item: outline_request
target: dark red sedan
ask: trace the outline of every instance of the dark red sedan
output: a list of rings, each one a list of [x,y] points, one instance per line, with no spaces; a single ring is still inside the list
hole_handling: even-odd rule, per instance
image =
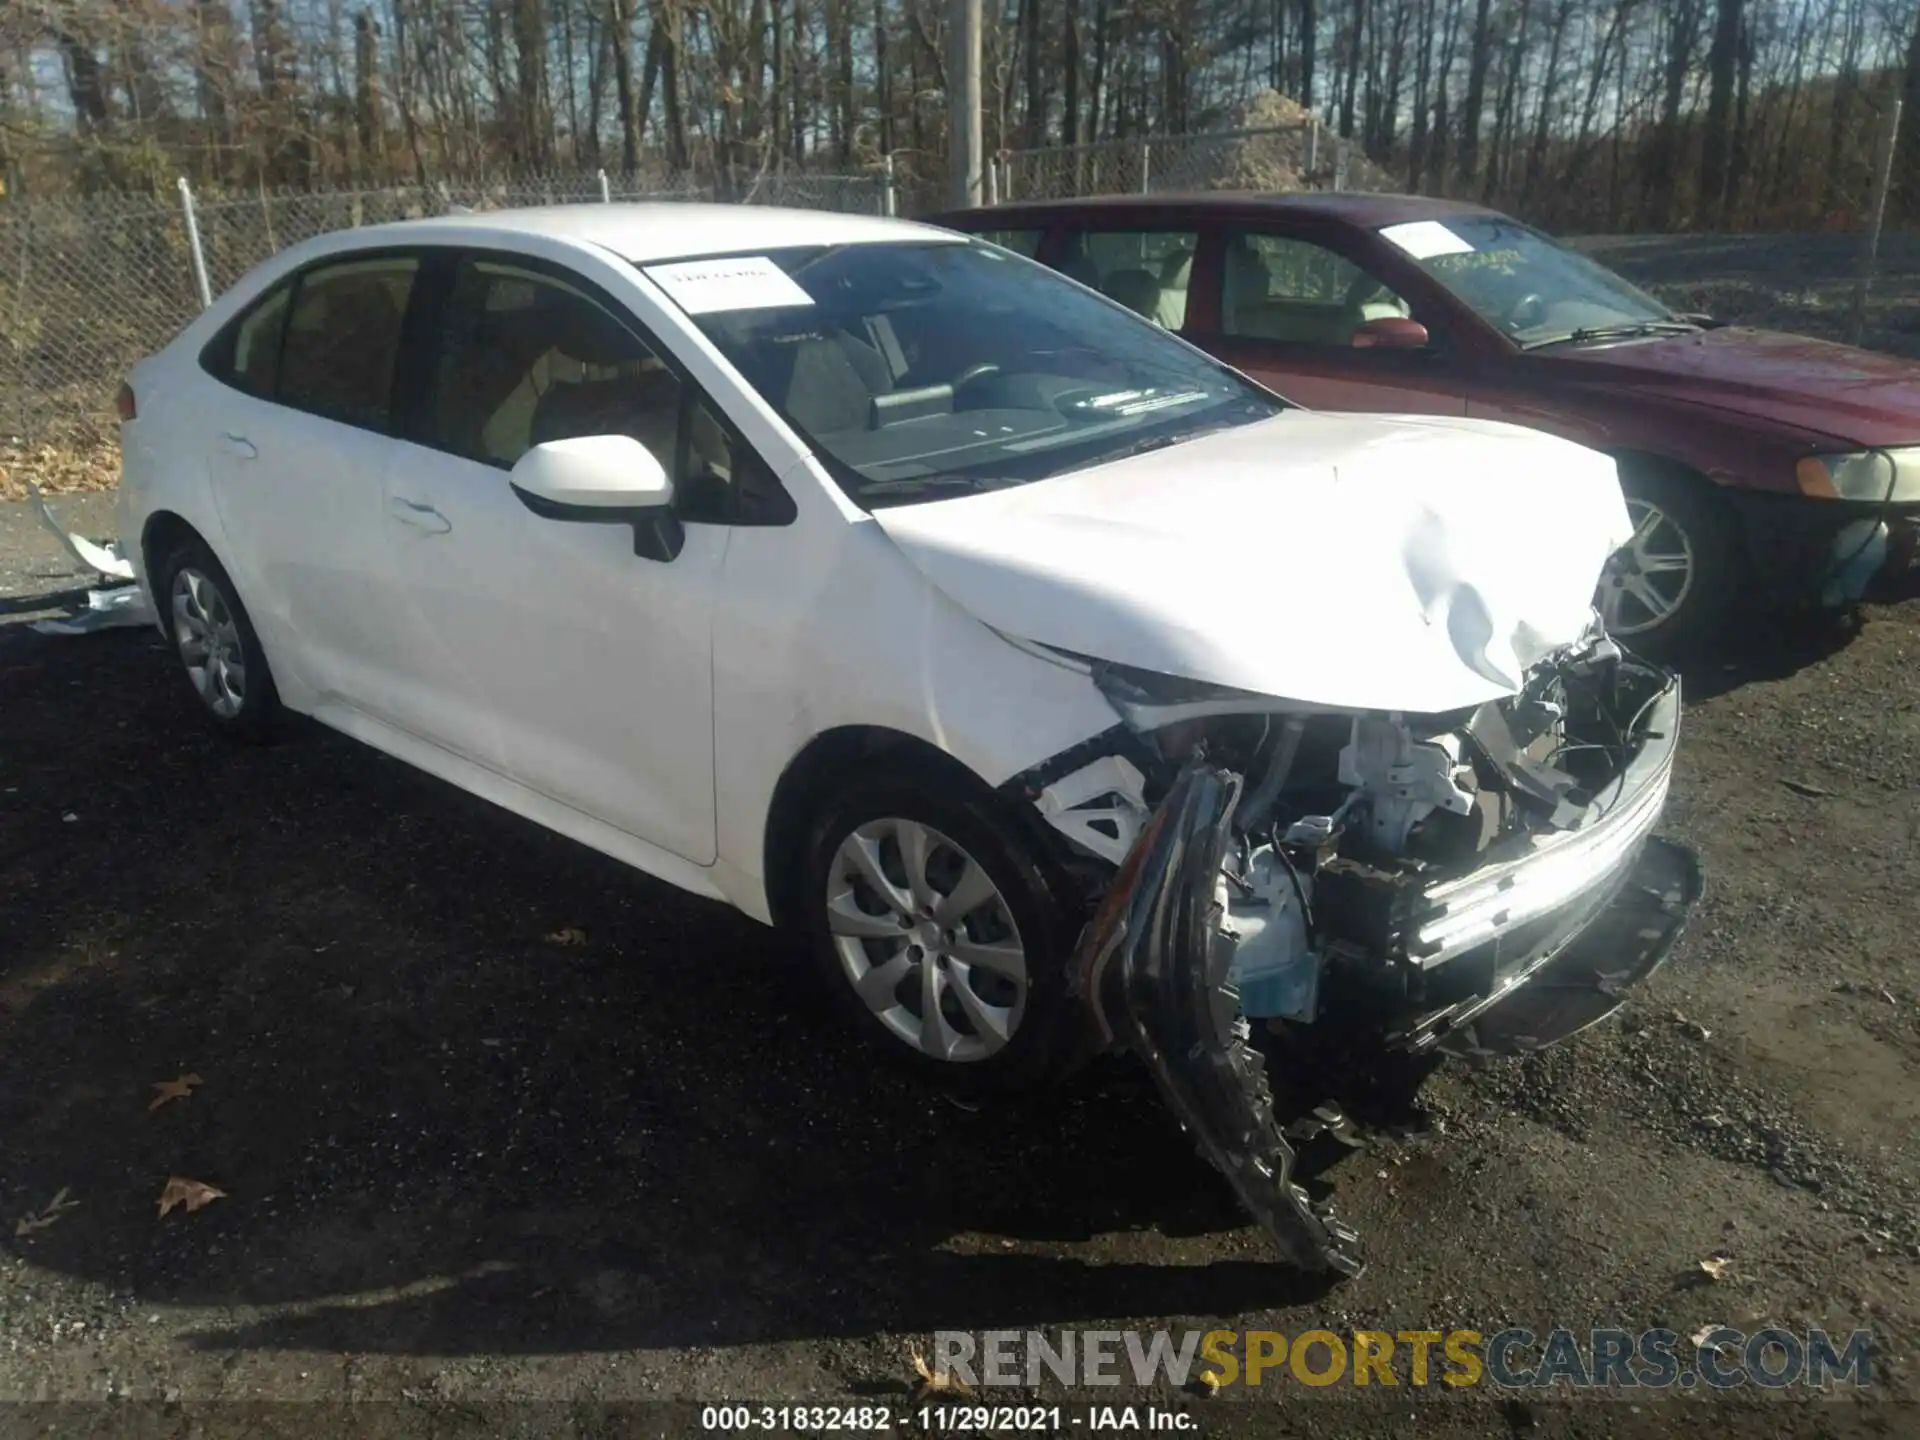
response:
[[[1482,417],[1546,430],[1615,455],[1636,531],[1604,578],[1598,602],[1613,633],[1653,648],[1678,649],[1716,629],[1735,602],[1847,603],[1911,564],[1920,534],[1920,365],[1836,344],[1681,315],[1595,262],[1506,216],[1479,207],[1410,196],[1314,194],[1121,197],[1014,204],[935,217],[935,223],[979,235],[1073,276],[1197,344],[1297,402],[1314,408]]]

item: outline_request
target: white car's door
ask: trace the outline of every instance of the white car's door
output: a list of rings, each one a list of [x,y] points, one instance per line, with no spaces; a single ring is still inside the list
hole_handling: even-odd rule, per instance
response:
[[[395,695],[395,722],[573,808],[700,865],[715,859],[711,619],[730,529],[704,495],[723,485],[728,443],[693,390],[617,308],[583,280],[532,261],[474,253],[452,263],[421,411],[386,474],[387,537],[403,599],[398,615],[418,662]],[[522,453],[543,440],[625,433],[649,445],[677,484],[686,543],[670,562],[637,557],[629,524],[558,522],[532,514],[510,488],[508,471]]]
[[[399,341],[420,263],[413,255],[352,257],[311,268],[270,292],[231,329],[231,352],[211,358],[215,377],[199,416],[216,507],[226,536],[226,561],[277,667],[296,671],[325,703],[332,696],[357,704],[378,697],[407,662],[390,615],[393,597],[383,522],[382,475],[396,445],[389,434]]]

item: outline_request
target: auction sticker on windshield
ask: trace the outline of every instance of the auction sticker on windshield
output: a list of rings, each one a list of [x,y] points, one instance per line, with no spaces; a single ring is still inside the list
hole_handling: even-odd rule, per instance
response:
[[[1474,246],[1439,221],[1421,220],[1385,227],[1378,233],[1416,260],[1423,260],[1451,254],[1472,253]]]
[[[813,299],[776,264],[764,255],[676,263],[645,267],[642,272],[665,291],[688,315],[813,305]]]

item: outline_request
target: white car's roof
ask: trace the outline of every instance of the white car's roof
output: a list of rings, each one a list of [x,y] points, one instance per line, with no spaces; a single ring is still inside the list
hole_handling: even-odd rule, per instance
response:
[[[340,234],[357,245],[391,244],[474,233],[539,235],[598,245],[634,263],[774,248],[958,237],[918,223],[875,216],[741,204],[584,202],[576,204],[464,214],[366,227]]]

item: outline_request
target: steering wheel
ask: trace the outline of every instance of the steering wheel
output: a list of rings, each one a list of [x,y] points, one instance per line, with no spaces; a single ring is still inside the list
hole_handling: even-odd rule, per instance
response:
[[[1531,292],[1519,298],[1509,310],[1507,323],[1508,329],[1517,331],[1539,323],[1545,318],[1546,305],[1543,297],[1537,293]]]

